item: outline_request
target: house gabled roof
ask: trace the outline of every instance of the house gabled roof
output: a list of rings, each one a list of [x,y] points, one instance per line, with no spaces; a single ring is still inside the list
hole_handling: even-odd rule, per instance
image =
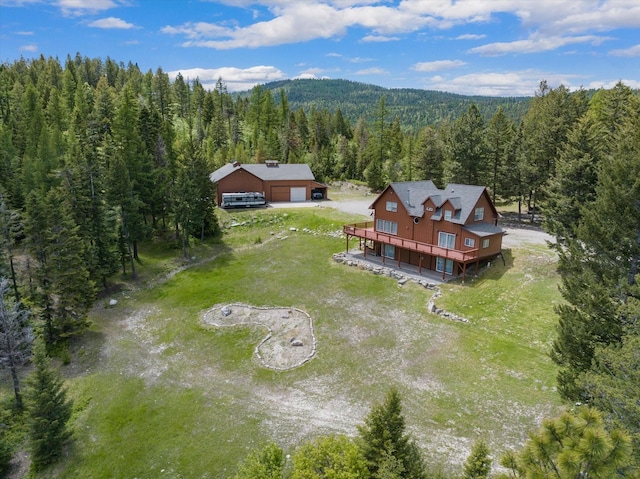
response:
[[[453,223],[462,224],[466,223],[470,215],[474,213],[474,208],[480,198],[486,191],[485,187],[481,186],[457,184],[449,184],[443,189],[438,189],[431,180],[422,181],[402,182],[391,183],[387,188],[392,188],[410,216],[419,217],[424,217],[424,203],[430,198],[438,209],[449,201],[455,212],[451,219]],[[437,221],[437,212],[431,218]],[[374,208],[377,198],[370,207]],[[497,214],[494,207],[492,213]]]
[[[289,180],[316,180],[308,164],[277,164],[270,166],[263,164],[249,164],[229,163],[210,174],[211,181],[215,183],[236,171],[243,170],[264,181]]]
[[[378,197],[369,208],[374,209],[375,204],[388,188],[393,189],[396,195],[410,216],[422,216],[424,212],[424,203],[430,195],[437,195],[440,191],[430,179],[423,181],[399,182],[390,184]]]

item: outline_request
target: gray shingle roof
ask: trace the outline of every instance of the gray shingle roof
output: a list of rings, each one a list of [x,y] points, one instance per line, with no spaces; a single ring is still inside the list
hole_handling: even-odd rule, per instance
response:
[[[462,224],[466,223],[470,214],[474,214],[474,208],[486,188],[482,186],[455,184],[449,184],[443,189],[438,189],[431,180],[424,181],[398,182],[389,184],[402,201],[410,216],[419,217],[424,217],[424,202],[430,197],[436,206],[440,207],[448,200],[456,211],[451,220],[453,223]]]
[[[504,234],[504,230],[501,228],[488,223],[482,222],[471,224],[463,226],[463,230],[464,229],[480,237],[484,237],[499,234]]]
[[[308,164],[279,164],[276,166],[268,166],[265,164],[235,164],[228,163],[212,173],[210,176],[211,181],[216,183],[233,172],[242,169],[265,181],[286,180],[316,180]]]

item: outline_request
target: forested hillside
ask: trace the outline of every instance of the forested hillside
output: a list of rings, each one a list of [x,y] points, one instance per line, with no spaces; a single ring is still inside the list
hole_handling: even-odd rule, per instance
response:
[[[303,108],[308,114],[311,109],[335,111],[340,109],[345,118],[354,123],[360,118],[372,118],[375,114],[376,106],[381,96],[385,96],[390,118],[398,117],[403,129],[417,130],[428,125],[438,125],[448,119],[454,119],[462,115],[471,104],[475,104],[486,121],[501,107],[508,118],[515,122],[519,122],[527,110],[531,99],[526,97],[505,98],[478,96],[466,96],[444,92],[415,89],[388,89],[379,86],[338,79],[298,79],[271,82],[264,84],[264,88],[276,94],[281,90],[286,93],[290,106],[294,111]]]
[[[177,244],[188,258],[190,243],[219,236],[210,173],[228,161],[307,163],[321,182],[342,179],[364,181],[374,192],[392,181],[431,179],[440,187],[449,182],[486,185],[495,200],[519,202],[529,212],[542,211],[545,229],[555,236],[565,304],[558,306],[559,325],[551,356],[561,369],[557,386],[564,400],[589,404],[602,412],[606,426],[625,428],[632,436],[637,461],[640,442],[640,363],[637,352],[640,333],[640,288],[637,283],[640,260],[640,96],[623,84],[593,93],[550,87],[544,81],[532,99],[483,99],[412,90],[387,90],[339,81],[298,81],[254,87],[248,95],[230,95],[221,81],[209,92],[196,80],[188,83],[179,75],[173,83],[162,70],[142,72],[136,64],[74,56],[61,61],[51,58],[24,59],[0,65],[0,314],[0,363],[11,371],[17,408],[22,408],[17,370],[28,360],[34,334],[46,345],[46,352],[64,357],[67,340],[86,331],[87,314],[99,291],[106,289],[117,270],[135,280],[139,247],[156,243]],[[525,477],[528,457],[525,453],[511,464]],[[36,366],[46,380],[48,363],[42,356]],[[614,463],[617,476],[629,471],[626,463]],[[601,450],[617,451],[608,438]],[[68,417],[68,407],[61,401],[61,416]],[[58,388],[59,381],[49,380],[50,388]]]

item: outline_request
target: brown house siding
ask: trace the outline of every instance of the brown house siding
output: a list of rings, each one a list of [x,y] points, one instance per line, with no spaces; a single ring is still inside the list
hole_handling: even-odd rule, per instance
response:
[[[388,261],[413,264],[423,268],[435,270],[438,258],[452,260],[454,274],[465,274],[468,267],[477,267],[482,260],[487,260],[501,253],[502,233],[497,226],[497,213],[485,188],[477,186],[450,185],[444,190],[438,190],[432,182],[394,183],[386,188],[373,203],[374,221],[368,224],[346,225],[343,229],[347,236],[347,249],[350,235],[366,240],[364,244],[372,248],[375,254],[382,256],[390,250],[385,245],[394,245],[394,258],[384,257]],[[438,247],[439,234],[443,232],[455,235],[455,241],[451,248]],[[378,220],[393,222],[398,226],[394,235],[388,224],[378,229]],[[482,219],[475,220],[475,208],[483,208]],[[445,219],[447,210],[451,215],[451,219]],[[483,242],[488,241],[488,247],[483,248]],[[389,208],[390,202],[395,203],[395,207]]]
[[[264,188],[263,181],[245,170],[240,169],[221,179],[217,184],[217,205],[221,204],[222,200],[222,193],[245,192],[256,192],[266,194]]]

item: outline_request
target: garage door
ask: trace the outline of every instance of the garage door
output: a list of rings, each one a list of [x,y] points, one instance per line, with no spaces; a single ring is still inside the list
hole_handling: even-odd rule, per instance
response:
[[[293,202],[306,201],[306,187],[291,187],[290,192],[290,201]]]
[[[287,186],[271,186],[271,202],[286,202],[290,200],[290,188]]]

